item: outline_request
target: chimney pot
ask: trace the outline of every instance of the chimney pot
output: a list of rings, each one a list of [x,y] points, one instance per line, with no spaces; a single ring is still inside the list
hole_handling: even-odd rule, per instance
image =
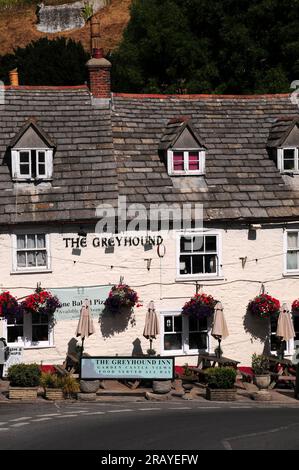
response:
[[[9,73],[10,85],[13,86],[18,87],[19,85],[19,79],[18,72],[17,68],[12,70]]]

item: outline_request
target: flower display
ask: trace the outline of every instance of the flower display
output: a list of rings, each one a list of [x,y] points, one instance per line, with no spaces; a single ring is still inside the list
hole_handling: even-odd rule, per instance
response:
[[[250,301],[248,305],[248,309],[250,312],[263,318],[267,318],[273,315],[279,314],[280,304],[279,300],[269,295],[264,293],[256,297],[251,301]]]
[[[113,286],[110,291],[109,295],[104,304],[106,308],[112,312],[119,312],[121,308],[125,307],[131,309],[136,305],[137,307],[141,306],[138,295],[132,288],[125,284],[120,284],[116,286]]]
[[[11,292],[5,291],[7,292],[2,292],[0,295],[0,317],[4,317],[7,318],[11,316],[16,316],[20,314],[22,310],[21,306],[18,302],[16,298],[9,293]]]
[[[214,308],[217,302],[212,296],[202,293],[200,294],[196,294],[187,302],[185,304],[182,309],[182,314],[184,315],[193,316],[199,319],[204,318],[211,316],[214,312]]]
[[[28,296],[26,298],[21,304],[22,308],[27,312],[36,313],[46,314],[50,315],[55,313],[56,309],[61,308],[61,304],[58,298],[54,296],[49,292],[44,290],[40,290],[35,292],[35,293]]]
[[[292,313],[294,313],[299,314],[299,299],[297,299],[293,301],[292,306]]]

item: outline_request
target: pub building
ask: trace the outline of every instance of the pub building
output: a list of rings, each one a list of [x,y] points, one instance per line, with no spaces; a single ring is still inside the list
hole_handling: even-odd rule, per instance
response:
[[[48,364],[61,364],[75,336],[82,300],[89,299],[96,332],[85,341],[85,351],[94,356],[126,356],[147,351],[150,342],[142,336],[148,303],[153,299],[160,323],[160,335],[152,342],[156,353],[162,356],[177,356],[176,364],[195,364],[198,352],[213,352],[218,342],[211,336],[211,319],[195,320],[181,314],[183,305],[197,292],[209,294],[222,303],[230,335],[222,343],[223,355],[250,366],[252,353],[275,349],[275,324],[265,335],[257,319],[246,316],[247,304],[262,291],[290,305],[299,297],[299,115],[297,94],[246,96],[194,95],[156,95],[112,93],[110,87],[111,64],[104,58],[101,50],[94,48],[93,57],[88,61],[89,86],[61,87],[6,86],[0,110],[0,148],[2,164],[0,168],[0,255],[0,288],[19,298],[32,294],[37,285],[56,294],[63,305],[55,314],[55,323],[46,316],[29,314],[15,320],[0,319],[0,336],[6,338],[8,345],[24,347],[24,361]],[[193,215],[195,206],[203,206],[203,224],[197,227],[194,219],[188,228],[177,228],[172,220],[169,231],[149,230],[150,216],[142,230],[128,231],[116,227],[109,235],[98,228],[105,207],[116,212],[119,221],[119,201],[142,206],[148,214],[151,206],[190,207]],[[123,318],[121,314],[102,314],[104,303],[112,286],[121,281],[138,293],[141,306],[134,308],[134,318]],[[294,315],[295,339],[287,342],[284,356],[293,358],[299,336],[299,323]],[[127,210],[128,222],[135,218]]]

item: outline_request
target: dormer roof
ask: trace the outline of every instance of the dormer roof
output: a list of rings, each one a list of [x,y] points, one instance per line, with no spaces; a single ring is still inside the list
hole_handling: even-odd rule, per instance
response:
[[[34,119],[30,119],[26,121],[26,122],[12,139],[9,146],[11,148],[19,147],[20,148],[29,148],[33,149],[38,148],[54,148],[56,147],[54,143],[50,137],[41,128]]]
[[[201,148],[205,148],[203,140],[196,131],[190,118],[185,116],[181,116],[172,119],[168,122],[165,129],[162,137],[160,141],[159,150],[166,150],[177,146],[181,148],[192,148],[196,147]]]
[[[267,145],[268,148],[278,148],[284,145],[288,138],[291,133],[296,127],[299,128],[299,115],[297,116],[286,116],[278,118],[273,124],[272,128],[270,130]]]

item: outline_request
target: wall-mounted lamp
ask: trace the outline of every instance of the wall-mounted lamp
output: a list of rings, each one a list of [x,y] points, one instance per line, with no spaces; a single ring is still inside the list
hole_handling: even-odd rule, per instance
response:
[[[260,224],[250,224],[249,230],[255,231],[261,229],[262,227],[262,225]]]
[[[87,233],[82,226],[79,227],[78,236],[81,237],[85,238],[87,237]]]

